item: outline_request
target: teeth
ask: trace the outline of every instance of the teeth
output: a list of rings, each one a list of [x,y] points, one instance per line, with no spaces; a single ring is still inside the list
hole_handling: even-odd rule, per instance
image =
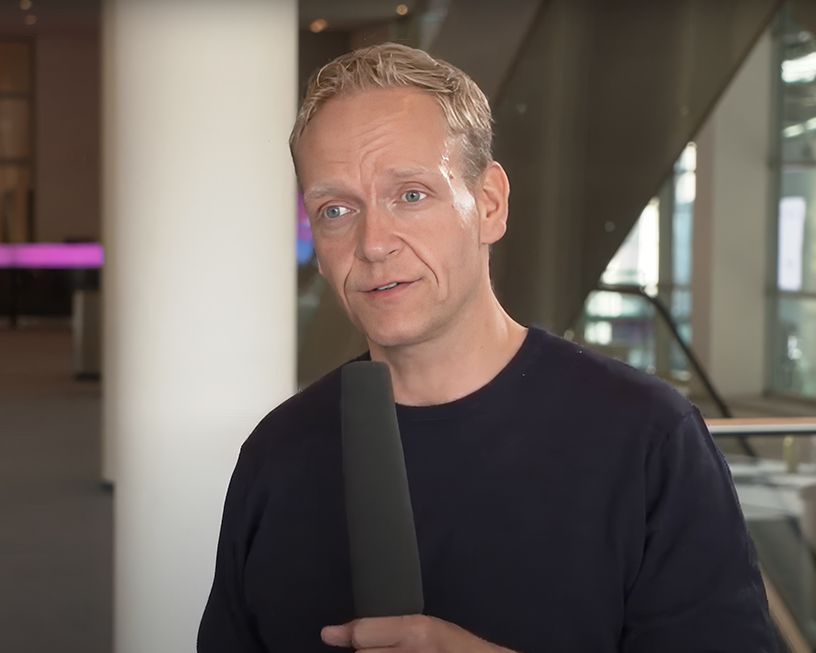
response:
[[[397,282],[395,282],[388,285],[383,286],[379,288],[376,289],[378,290],[384,290],[392,288],[396,286],[397,284]]]

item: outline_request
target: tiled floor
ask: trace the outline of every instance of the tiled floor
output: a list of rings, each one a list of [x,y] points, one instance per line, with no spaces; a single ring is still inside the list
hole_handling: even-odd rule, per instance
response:
[[[64,326],[0,330],[0,651],[11,653],[111,653],[112,579],[112,495],[100,484],[100,384],[74,381],[71,374],[70,333]]]

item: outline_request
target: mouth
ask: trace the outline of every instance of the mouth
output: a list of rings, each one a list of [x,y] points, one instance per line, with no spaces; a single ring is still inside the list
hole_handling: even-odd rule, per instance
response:
[[[401,281],[395,281],[374,288],[370,288],[367,292],[372,293],[379,293],[388,291],[398,287],[407,285],[413,282]]]

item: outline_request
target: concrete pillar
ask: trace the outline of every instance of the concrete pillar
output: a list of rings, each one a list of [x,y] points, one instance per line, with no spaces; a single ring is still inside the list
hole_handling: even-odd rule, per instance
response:
[[[212,580],[216,543],[225,490],[241,443],[260,418],[295,389],[295,182],[286,144],[296,108],[297,3],[293,0],[219,2],[214,0],[108,0],[104,14],[104,235],[106,247],[104,401],[109,473],[115,480],[115,649],[117,653],[175,653],[194,650],[197,627]]]
[[[771,175],[769,164],[773,73],[771,36],[767,32],[759,41],[728,88],[701,132],[695,138],[698,147],[697,192],[694,210],[693,299],[692,324],[694,344],[719,391],[726,396],[761,394],[765,383],[767,243],[770,207]]]

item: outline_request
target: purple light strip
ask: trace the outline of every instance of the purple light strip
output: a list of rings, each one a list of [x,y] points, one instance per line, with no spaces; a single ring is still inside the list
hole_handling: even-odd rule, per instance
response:
[[[72,243],[68,244],[52,243],[36,243],[32,244],[0,244],[0,268],[16,268],[39,269],[53,268],[60,269],[79,269],[98,268],[102,267],[104,256],[102,246],[96,243]]]

